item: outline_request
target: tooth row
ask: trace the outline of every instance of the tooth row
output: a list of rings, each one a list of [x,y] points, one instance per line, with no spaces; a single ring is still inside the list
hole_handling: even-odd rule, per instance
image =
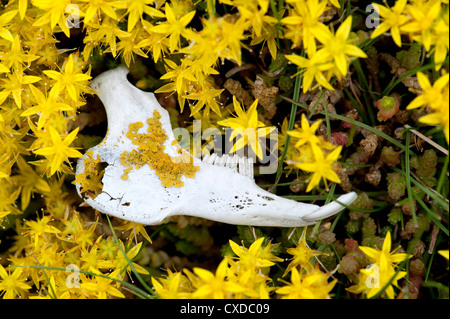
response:
[[[245,176],[252,178],[254,173],[253,168],[253,158],[242,157],[235,155],[232,156],[226,155],[219,156],[214,153],[210,155],[204,155],[202,161],[205,163],[225,167],[232,169],[238,173]]]

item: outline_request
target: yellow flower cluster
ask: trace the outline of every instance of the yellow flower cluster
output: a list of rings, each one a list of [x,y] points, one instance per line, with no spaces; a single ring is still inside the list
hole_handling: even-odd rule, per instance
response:
[[[414,1],[400,0],[391,8],[376,4],[372,4],[381,17],[381,23],[370,36],[375,38],[390,30],[394,42],[399,46],[403,45],[401,35],[407,35],[411,39],[421,44],[428,53],[433,56],[435,70],[437,71],[441,69],[444,62],[448,57],[449,45],[449,10],[448,1],[444,0],[418,0]],[[408,105],[407,109],[413,109],[422,106],[430,105],[431,109],[431,113],[419,119],[419,122],[431,125],[437,125],[443,128],[447,142],[449,143],[449,93],[448,74],[442,74],[432,87],[425,73],[418,72],[417,75],[419,83],[423,91],[418,93],[419,95],[415,100]]]
[[[320,184],[323,179],[326,189],[328,189],[327,179],[339,184],[341,181],[336,172],[338,168],[336,162],[339,157],[342,147],[330,143],[324,140],[322,136],[314,135],[322,120],[318,120],[310,126],[305,114],[302,114],[301,123],[302,126],[286,133],[295,139],[292,140],[295,146],[295,150],[291,152],[288,158],[288,164],[307,172],[312,172],[306,192],[308,192]]]
[[[57,217],[47,214],[35,220],[17,221],[16,228],[18,232],[14,246],[11,247],[9,260],[14,266],[7,269],[0,265],[0,295],[7,299],[19,297],[54,299],[88,299],[95,298],[104,299],[111,296],[124,298],[123,293],[119,290],[131,267],[141,274],[148,274],[147,270],[132,261],[140,252],[143,242],[134,245],[132,239],[125,244],[119,240],[120,247],[112,236],[98,235],[96,231],[99,221],[91,222],[83,220],[78,212],[74,210],[70,212],[66,212],[67,216]],[[144,229],[127,222],[117,229],[127,230],[131,228],[138,229],[150,242],[150,239]],[[33,285],[38,293],[30,291]]]
[[[207,298],[232,299],[250,298],[265,299],[274,291],[283,298],[310,299],[325,299],[330,297],[330,293],[337,281],[328,282],[329,274],[322,272],[319,268],[311,266],[308,270],[303,269],[299,270],[295,267],[291,267],[291,282],[287,282],[281,287],[276,288],[268,275],[270,267],[284,260],[274,255],[273,250],[279,245],[272,245],[270,241],[265,243],[266,239],[262,236],[247,248],[230,240],[229,244],[236,257],[225,257],[219,265],[214,273],[202,268],[194,268],[192,272],[186,269],[181,272],[173,272],[168,269],[166,278],[158,278],[152,277],[152,283],[157,294],[162,298],[196,298],[203,299]],[[312,257],[315,253],[310,253],[309,248],[302,250],[305,254],[302,258]]]
[[[382,249],[380,250],[369,247],[359,246],[360,249],[369,257],[371,264],[367,267],[360,270],[358,277],[358,283],[346,289],[354,293],[364,293],[367,298],[371,298],[382,292],[386,294],[388,298],[393,299],[395,295],[393,286],[398,287],[398,280],[406,276],[407,272],[398,270],[398,264],[412,257],[413,256],[405,253],[396,253],[399,247],[391,252],[391,235],[388,231],[384,240]]]
[[[312,87],[321,86],[330,90],[334,90],[329,82],[333,76],[336,76],[339,80],[347,74],[350,62],[356,58],[364,58],[368,56],[359,48],[354,44],[356,43],[354,38],[349,37],[352,25],[352,18],[350,15],[340,26],[335,33],[323,23],[325,13],[330,9],[327,7],[328,1],[312,0],[305,0],[303,1],[287,1],[292,5],[289,16],[280,21],[288,28],[285,37],[292,40],[293,47],[302,45],[307,54],[307,58],[300,55],[286,55],[287,59],[301,68],[299,72],[303,74],[303,93],[307,92]],[[317,86],[311,85],[315,79]],[[338,6],[337,0],[332,3]]]
[[[423,91],[407,106],[407,109],[416,109],[414,108],[429,106],[431,109],[431,113],[419,118],[419,122],[431,125],[438,125],[443,128],[447,144],[449,143],[449,74],[444,74],[431,85],[426,75],[418,71],[417,78],[418,76],[418,81]]]
[[[373,6],[380,16],[381,23],[370,36],[375,38],[390,30],[393,40],[398,46],[402,45],[401,34],[407,35],[413,40],[423,45],[426,51],[433,54],[436,70],[440,69],[447,56],[449,48],[449,9],[447,0],[417,0],[408,2],[407,0],[398,0],[392,8],[374,3]]]
[[[257,110],[258,100],[255,100],[246,112],[244,110],[237,100],[235,96],[233,96],[233,104],[235,112],[237,116],[236,118],[231,118],[219,121],[216,123],[223,126],[232,128],[233,130],[232,134],[230,134],[229,141],[231,141],[238,135],[244,135],[239,138],[230,151],[233,152],[239,150],[244,146],[248,144],[255,153],[258,158],[262,160],[263,158],[263,148],[259,139],[265,137],[273,131],[276,127],[266,127],[265,124],[258,120]]]

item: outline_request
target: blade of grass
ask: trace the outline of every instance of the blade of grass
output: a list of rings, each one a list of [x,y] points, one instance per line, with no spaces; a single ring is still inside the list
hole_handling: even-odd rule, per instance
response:
[[[439,193],[441,193],[441,191],[444,185],[445,179],[448,172],[449,159],[449,155],[447,155],[440,174],[436,188],[436,192]],[[444,194],[441,195],[445,196]]]
[[[418,225],[416,212],[415,210],[412,191],[411,186],[410,163],[410,154],[409,156],[410,150],[409,146],[410,142],[410,132],[408,129],[406,132],[406,149],[404,154],[405,162],[405,174],[406,183],[408,198],[412,215],[413,221],[415,225]]]
[[[375,101],[376,99],[375,94],[371,93],[367,80],[361,66],[359,59],[356,59],[353,63],[353,67],[355,68],[359,82],[362,87],[362,92],[365,104],[367,107],[367,112],[370,119],[370,123],[371,125],[375,125],[375,116],[373,110],[372,105],[368,96],[367,97],[367,92],[370,92],[372,100]]]
[[[210,19],[216,16],[215,0],[207,0],[207,10],[208,18]]]
[[[393,88],[406,78],[406,77],[411,76],[417,73],[418,72],[424,71],[430,69],[434,69],[434,63],[429,63],[429,64],[422,66],[414,68],[408,71],[401,76],[395,81],[394,82],[389,84],[382,92],[379,97],[381,98],[385,96],[389,95]]]
[[[281,48],[280,39],[280,33],[282,33],[281,23],[280,22],[281,18],[279,15],[279,10],[277,10],[276,5],[274,0],[270,0],[270,3],[271,9],[275,19],[277,19],[276,32],[276,36],[278,48]]]
[[[346,94],[349,99],[358,113],[360,115],[364,122],[368,123],[369,121],[366,115],[361,108],[360,105],[350,92],[349,92],[347,88],[344,87],[343,89],[345,94]]]
[[[434,257],[437,249],[436,248],[437,245],[434,245],[432,252],[431,252],[426,273],[425,272],[424,282],[427,282],[431,269],[433,262]],[[437,238],[436,242],[439,242],[441,235],[440,231],[437,236]]]
[[[323,99],[323,97],[321,97],[322,102],[323,104],[323,108],[324,110],[326,123],[327,133],[328,140],[332,139],[331,138],[331,128],[330,121],[328,113],[328,109],[326,103]]]
[[[277,186],[288,186],[300,184],[305,184],[308,182],[304,181],[292,181],[294,182],[278,183]],[[266,184],[264,185],[260,185],[258,186],[264,188],[271,187],[275,184]]]
[[[115,241],[117,245],[118,245],[128,264],[134,274],[143,287],[151,294],[155,296],[156,296],[155,292],[151,289],[136,270],[132,263],[129,259],[124,249],[120,243],[120,242],[111,223],[110,219],[108,215],[106,215],[107,219]]]
[[[448,236],[449,236],[449,230],[438,220],[440,220],[440,216],[439,216],[431,210],[428,207],[420,198],[419,196],[414,196],[414,198],[416,201],[428,215],[431,219],[438,227],[441,230]]]
[[[285,145],[282,152],[279,164],[276,175],[275,182],[269,191],[275,193],[277,184],[281,176],[283,168],[284,160],[286,156],[289,145],[290,139],[290,135],[286,135]],[[290,116],[288,124],[288,131],[293,130],[297,109],[297,105],[294,103],[292,103]],[[299,98],[301,86],[302,78],[300,73],[296,78],[294,88],[293,97],[295,101]]]
[[[43,268],[42,270],[43,272],[47,282],[49,284],[50,288],[50,289],[52,293],[50,295],[50,290],[49,293],[51,298],[54,299],[58,299],[57,296],[57,295],[52,284],[51,283],[50,279],[47,274],[45,270]],[[34,252],[32,255],[40,267],[41,266],[42,266],[34,254]]]
[[[440,194],[432,191],[411,176],[410,181],[415,185],[419,187],[423,192],[434,200],[434,201],[448,212],[449,212],[449,205],[445,200]],[[395,167],[388,167],[392,170],[396,172],[400,172],[400,173],[404,174],[404,171]]]

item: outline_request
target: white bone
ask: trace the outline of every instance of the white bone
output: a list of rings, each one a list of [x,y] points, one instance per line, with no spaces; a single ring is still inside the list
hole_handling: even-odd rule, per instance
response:
[[[153,169],[147,163],[138,169],[132,169],[128,174],[128,180],[120,179],[126,167],[121,163],[121,154],[137,148],[126,135],[130,123],[141,122],[145,125],[140,130],[145,131],[148,125],[145,119],[152,118],[155,109],[161,116],[160,122],[167,135],[164,152],[171,156],[178,156],[179,146],[174,143],[175,138],[173,134],[168,112],[160,106],[153,93],[144,92],[133,86],[127,79],[128,70],[122,66],[99,75],[92,83],[92,88],[99,93],[99,97],[106,108],[108,124],[108,129],[105,139],[98,145],[90,149],[95,159],[99,155],[102,162],[107,164],[102,181],[103,187],[101,192],[93,199],[87,192],[81,193],[81,185],[77,182],[76,187],[79,194],[89,205],[101,212],[127,220],[148,225],[160,224],[165,218],[175,215],[190,215],[230,224],[243,225],[285,227],[299,227],[314,224],[319,220],[332,216],[345,208],[335,201],[322,207],[283,198],[261,189],[253,180],[253,160],[234,156],[225,156],[219,157],[215,154],[206,157],[203,161],[192,156],[193,164],[200,167],[193,177],[182,176],[183,187],[164,187]],[[339,202],[349,206],[357,196],[352,192],[338,198]],[[76,175],[84,174],[84,160],[89,156],[86,154],[77,162]]]

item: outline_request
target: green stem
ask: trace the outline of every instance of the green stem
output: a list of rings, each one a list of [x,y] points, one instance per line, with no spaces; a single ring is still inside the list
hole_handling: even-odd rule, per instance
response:
[[[440,174],[437,185],[436,190],[437,193],[441,193],[442,188],[443,188],[447,173],[448,173],[449,158],[449,154],[445,157],[445,161]],[[442,195],[444,195],[443,193]]]
[[[411,186],[410,164],[410,147],[409,149],[410,143],[410,132],[408,129],[406,132],[406,140],[405,161],[405,175],[406,183],[408,198],[411,210],[413,221],[415,225],[418,225],[416,212],[415,210],[413,196]]]
[[[108,215],[106,215],[107,219],[115,241],[117,245],[118,245],[128,264],[134,274],[143,287],[149,292],[154,295],[156,295],[154,291],[147,284],[142,278],[135,268],[132,264],[127,255],[119,240],[111,223],[110,219]]]
[[[276,181],[273,187],[272,192],[276,193],[276,185],[280,178],[282,173],[282,170],[284,162],[289,146],[290,139],[290,135],[286,135],[285,143],[284,146],[282,154],[280,160],[277,172],[275,181]],[[288,126],[288,131],[289,131],[293,130],[297,109],[297,103],[292,103],[290,116]],[[291,101],[295,101],[299,98],[301,86],[301,74],[299,74],[296,78],[295,84],[294,87],[293,100]]]
[[[211,18],[215,16],[216,15],[215,4],[215,0],[207,0],[207,8],[208,18]]]

